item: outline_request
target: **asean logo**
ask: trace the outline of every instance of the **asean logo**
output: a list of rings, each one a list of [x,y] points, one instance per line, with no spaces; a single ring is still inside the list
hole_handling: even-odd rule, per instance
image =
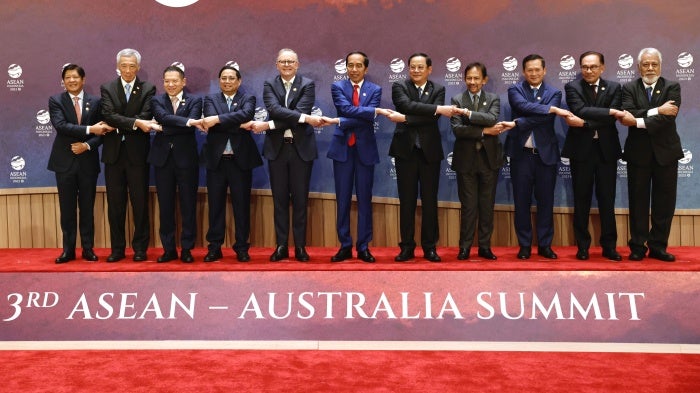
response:
[[[633,57],[631,55],[627,54],[623,54],[619,56],[618,60],[618,64],[620,68],[624,69],[628,69],[633,66],[634,61]]]
[[[517,68],[518,64],[518,61],[512,56],[508,56],[504,58],[503,62],[503,66],[505,70],[509,72],[513,71]]]
[[[560,61],[560,65],[563,70],[571,70],[575,65],[575,59],[570,55],[565,55],[561,57]]]
[[[394,58],[390,63],[390,67],[391,71],[395,73],[399,73],[403,71],[405,67],[405,64],[403,60],[399,58]]]
[[[688,52],[683,52],[678,55],[677,60],[679,66],[683,68],[687,68],[691,66],[693,62],[693,56]]]

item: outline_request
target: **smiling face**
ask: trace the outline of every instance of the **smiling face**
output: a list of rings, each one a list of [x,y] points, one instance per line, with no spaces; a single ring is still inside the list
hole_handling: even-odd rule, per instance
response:
[[[432,72],[432,66],[427,66],[427,59],[423,56],[415,56],[410,59],[409,66],[409,72],[410,78],[415,85],[420,86],[424,85],[427,81],[429,76]]]
[[[137,60],[136,56],[120,56],[117,66],[121,76],[123,80],[129,83],[135,79],[140,67]]]
[[[546,70],[542,63],[541,59],[534,59],[536,60],[531,60],[526,63],[523,68],[523,74],[528,83],[532,86],[539,86],[542,82],[546,74]]]
[[[168,95],[172,97],[178,95],[184,88],[186,84],[186,78],[183,78],[179,72],[175,71],[169,71],[164,74],[163,80],[164,88]]]
[[[64,75],[63,80],[66,91],[73,95],[78,95],[83,89],[85,78],[80,76],[77,70],[67,70]]]
[[[236,71],[229,69],[224,69],[221,73],[219,80],[220,88],[222,92],[228,96],[234,95],[237,91],[241,83],[241,79],[237,77]]]
[[[367,68],[364,63],[365,59],[363,55],[357,54],[353,54],[347,57],[346,65],[348,76],[351,81],[356,84],[363,80],[367,72]]]
[[[468,91],[472,94],[478,93],[488,81],[488,77],[483,77],[481,70],[477,67],[473,67],[466,71],[465,82],[467,86]]]
[[[299,65],[298,59],[296,53],[289,51],[283,51],[279,53],[276,64],[278,70],[282,78],[287,81],[291,79],[296,75]]]

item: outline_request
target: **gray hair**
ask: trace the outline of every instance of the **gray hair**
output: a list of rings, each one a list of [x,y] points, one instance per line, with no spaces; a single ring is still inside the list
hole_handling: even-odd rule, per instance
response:
[[[284,52],[289,52],[293,53],[296,58],[297,56],[297,60],[298,62],[298,57],[297,53],[293,50],[288,48],[282,48],[284,49],[280,49],[280,51],[279,51],[276,59],[274,60],[276,61],[278,60],[280,55]]]
[[[141,66],[141,55],[137,50],[128,48],[125,48],[118,52],[116,56],[116,61],[118,65],[119,62],[121,57],[135,57],[136,59],[137,65]]]
[[[641,59],[643,55],[647,54],[654,55],[658,56],[660,65],[662,62],[662,56],[659,50],[658,49],[649,47],[650,48],[645,48],[640,51],[637,58],[639,64],[640,62],[641,64]]]

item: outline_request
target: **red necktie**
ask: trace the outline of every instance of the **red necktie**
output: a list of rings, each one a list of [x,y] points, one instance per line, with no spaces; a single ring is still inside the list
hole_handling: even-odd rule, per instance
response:
[[[352,100],[353,106],[359,106],[359,85],[355,84],[354,83],[354,87]],[[356,142],[356,137],[354,132],[351,132],[350,136],[348,140],[348,146],[354,146]]]

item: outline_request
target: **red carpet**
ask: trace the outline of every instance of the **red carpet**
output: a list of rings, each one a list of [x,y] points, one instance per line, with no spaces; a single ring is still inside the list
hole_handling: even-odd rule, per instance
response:
[[[309,247],[310,263],[300,263],[292,258],[274,263],[268,261],[273,248],[252,248],[250,252],[252,260],[246,263],[237,262],[231,249],[223,249],[224,259],[211,263],[202,262],[207,249],[201,248],[193,250],[196,263],[188,264],[177,261],[156,264],[157,257],[162,253],[162,249],[148,249],[149,260],[145,262],[133,262],[130,257],[134,254],[127,250],[127,258],[117,263],[105,263],[110,250],[100,249],[95,251],[100,259],[97,263],[87,262],[80,259],[56,266],[54,259],[61,253],[60,249],[4,249],[0,262],[0,272],[49,272],[64,271],[68,272],[149,271],[240,271],[367,270],[403,270],[418,271],[422,270],[493,271],[529,271],[534,270],[557,271],[618,271],[700,271],[700,247],[686,247],[670,248],[669,252],[676,254],[677,262],[669,263],[647,258],[640,262],[631,262],[626,259],[629,250],[618,248],[624,258],[622,262],[613,262],[602,257],[599,249],[591,249],[591,260],[581,261],[575,259],[576,247],[555,247],[559,260],[549,260],[538,256],[535,249],[531,258],[525,261],[517,260],[517,247],[494,247],[493,251],[499,257],[497,261],[488,261],[478,257],[474,248],[470,261],[456,261],[458,249],[454,248],[439,248],[438,252],[444,261],[440,263],[432,263],[422,258],[422,251],[417,248],[415,260],[402,263],[394,262],[393,258],[398,252],[398,248],[375,248],[371,250],[378,262],[372,264],[355,259],[332,264],[329,259],[338,250],[333,248]]]

